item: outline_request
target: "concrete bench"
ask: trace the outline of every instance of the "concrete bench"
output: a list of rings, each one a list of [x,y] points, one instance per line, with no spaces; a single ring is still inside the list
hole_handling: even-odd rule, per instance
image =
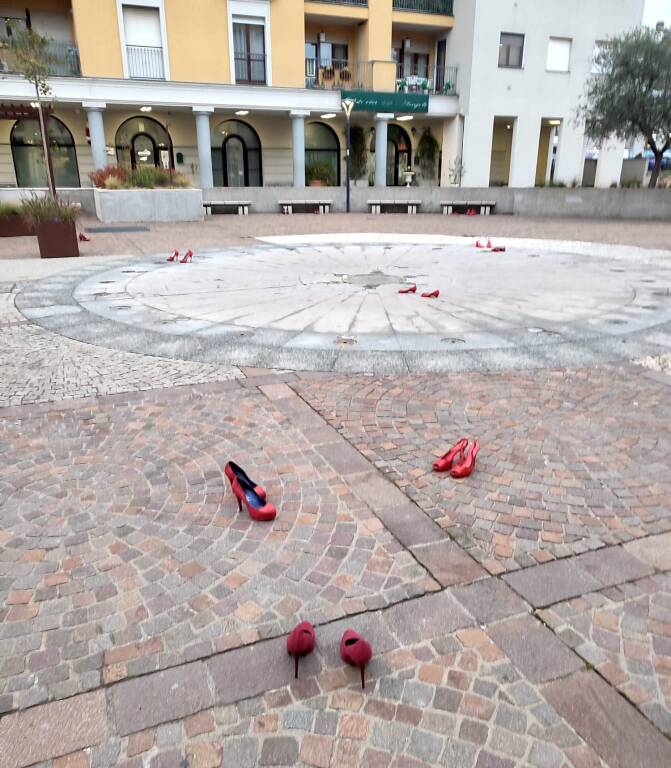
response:
[[[250,206],[252,205],[252,201],[236,201],[228,200],[226,201],[213,201],[203,202],[203,206],[206,211],[206,215],[212,215],[215,208],[223,209],[223,213],[228,209],[237,209],[237,215],[248,215]]]
[[[417,209],[421,206],[421,200],[368,200],[369,211],[373,214],[380,214],[391,208],[406,208],[408,214],[413,215],[417,213]]]
[[[443,215],[450,215],[455,212],[456,209],[474,209],[479,211],[480,215],[490,215],[496,205],[496,201],[465,201],[441,201],[442,211]],[[463,211],[459,210],[458,213]]]
[[[332,205],[332,200],[279,200],[278,203],[282,213],[289,215],[293,214],[295,208],[306,209],[310,212],[322,214],[330,213],[330,209]]]

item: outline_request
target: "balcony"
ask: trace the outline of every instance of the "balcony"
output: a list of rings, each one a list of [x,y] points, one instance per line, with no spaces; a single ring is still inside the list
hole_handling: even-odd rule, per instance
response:
[[[126,45],[126,51],[128,70],[128,76],[133,79],[165,80],[165,76],[163,50],[163,47]]]
[[[430,93],[436,95],[457,95],[457,80],[458,68],[455,66],[447,66],[442,72],[438,72],[436,80],[418,75],[411,75],[403,76],[402,64],[397,65],[396,92],[417,93]]]
[[[321,62],[313,58],[305,58],[305,87],[321,89],[351,89],[368,90],[372,89],[372,80],[373,62],[350,62],[346,60],[339,60],[333,59],[327,62]]]
[[[235,76],[235,83],[240,84],[263,85],[267,84],[266,75],[266,58],[265,54],[240,54],[236,53],[234,56]]]
[[[393,0],[392,9],[394,10],[444,15],[453,16],[453,0]]]
[[[79,56],[77,47],[69,43],[50,41],[47,51],[49,59],[48,64],[51,76],[64,77],[81,77],[81,72]],[[11,74],[16,72],[16,63],[15,56],[11,48],[9,39],[5,37],[0,37],[0,73]]]

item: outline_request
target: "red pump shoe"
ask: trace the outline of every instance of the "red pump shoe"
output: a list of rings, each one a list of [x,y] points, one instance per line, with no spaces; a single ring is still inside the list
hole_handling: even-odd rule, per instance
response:
[[[459,463],[463,458],[463,452],[468,444],[467,438],[462,438],[447,452],[439,459],[433,463],[433,470],[437,472],[444,472],[451,469],[456,458],[459,456]]]
[[[252,485],[247,483],[243,478],[236,477],[232,484],[232,488],[233,492],[236,497],[239,511],[241,512],[243,501],[252,519],[259,521],[271,521],[276,517],[277,511],[274,505],[268,502],[257,493]]]
[[[401,289],[397,292],[400,294],[412,294],[416,293],[417,289],[416,283],[406,288]]]
[[[168,262],[175,262],[179,260],[179,251],[175,249],[171,256],[170,256],[165,260]]]
[[[342,636],[340,643],[340,654],[341,658],[344,662],[360,669],[361,677],[362,689],[365,689],[365,668],[372,657],[372,646],[359,634],[351,629],[347,629]]]
[[[422,299],[423,298],[438,298],[441,292],[437,289],[432,292],[426,292],[421,294]]]
[[[191,249],[189,249],[184,256],[180,261],[182,264],[191,262],[193,257],[193,253]]]
[[[313,652],[316,642],[316,637],[314,629],[311,623],[307,621],[303,621],[297,625],[287,637],[287,651],[295,660],[295,678],[298,678],[298,668],[299,658]]]
[[[253,481],[241,467],[234,462],[230,461],[225,465],[224,472],[230,483],[232,488],[235,478],[238,477],[242,478],[246,483],[252,486],[255,491],[262,499],[266,499],[266,492],[264,488]]]
[[[476,439],[472,445],[470,451],[466,450],[461,461],[451,469],[450,473],[453,478],[458,479],[464,478],[471,475],[475,467],[477,455],[480,449],[480,444]]]

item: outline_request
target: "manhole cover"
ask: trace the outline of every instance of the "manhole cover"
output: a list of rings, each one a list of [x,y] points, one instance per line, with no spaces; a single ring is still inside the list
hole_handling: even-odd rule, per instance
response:
[[[344,336],[336,338],[335,343],[336,345],[342,347],[347,347],[356,344],[356,340],[354,337]]]

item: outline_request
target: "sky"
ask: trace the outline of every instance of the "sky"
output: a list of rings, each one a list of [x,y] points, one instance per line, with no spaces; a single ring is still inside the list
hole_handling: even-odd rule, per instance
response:
[[[671,0],[646,0],[644,19],[644,23],[651,26],[655,26],[656,22],[661,20],[665,21],[667,27],[671,27]]]

